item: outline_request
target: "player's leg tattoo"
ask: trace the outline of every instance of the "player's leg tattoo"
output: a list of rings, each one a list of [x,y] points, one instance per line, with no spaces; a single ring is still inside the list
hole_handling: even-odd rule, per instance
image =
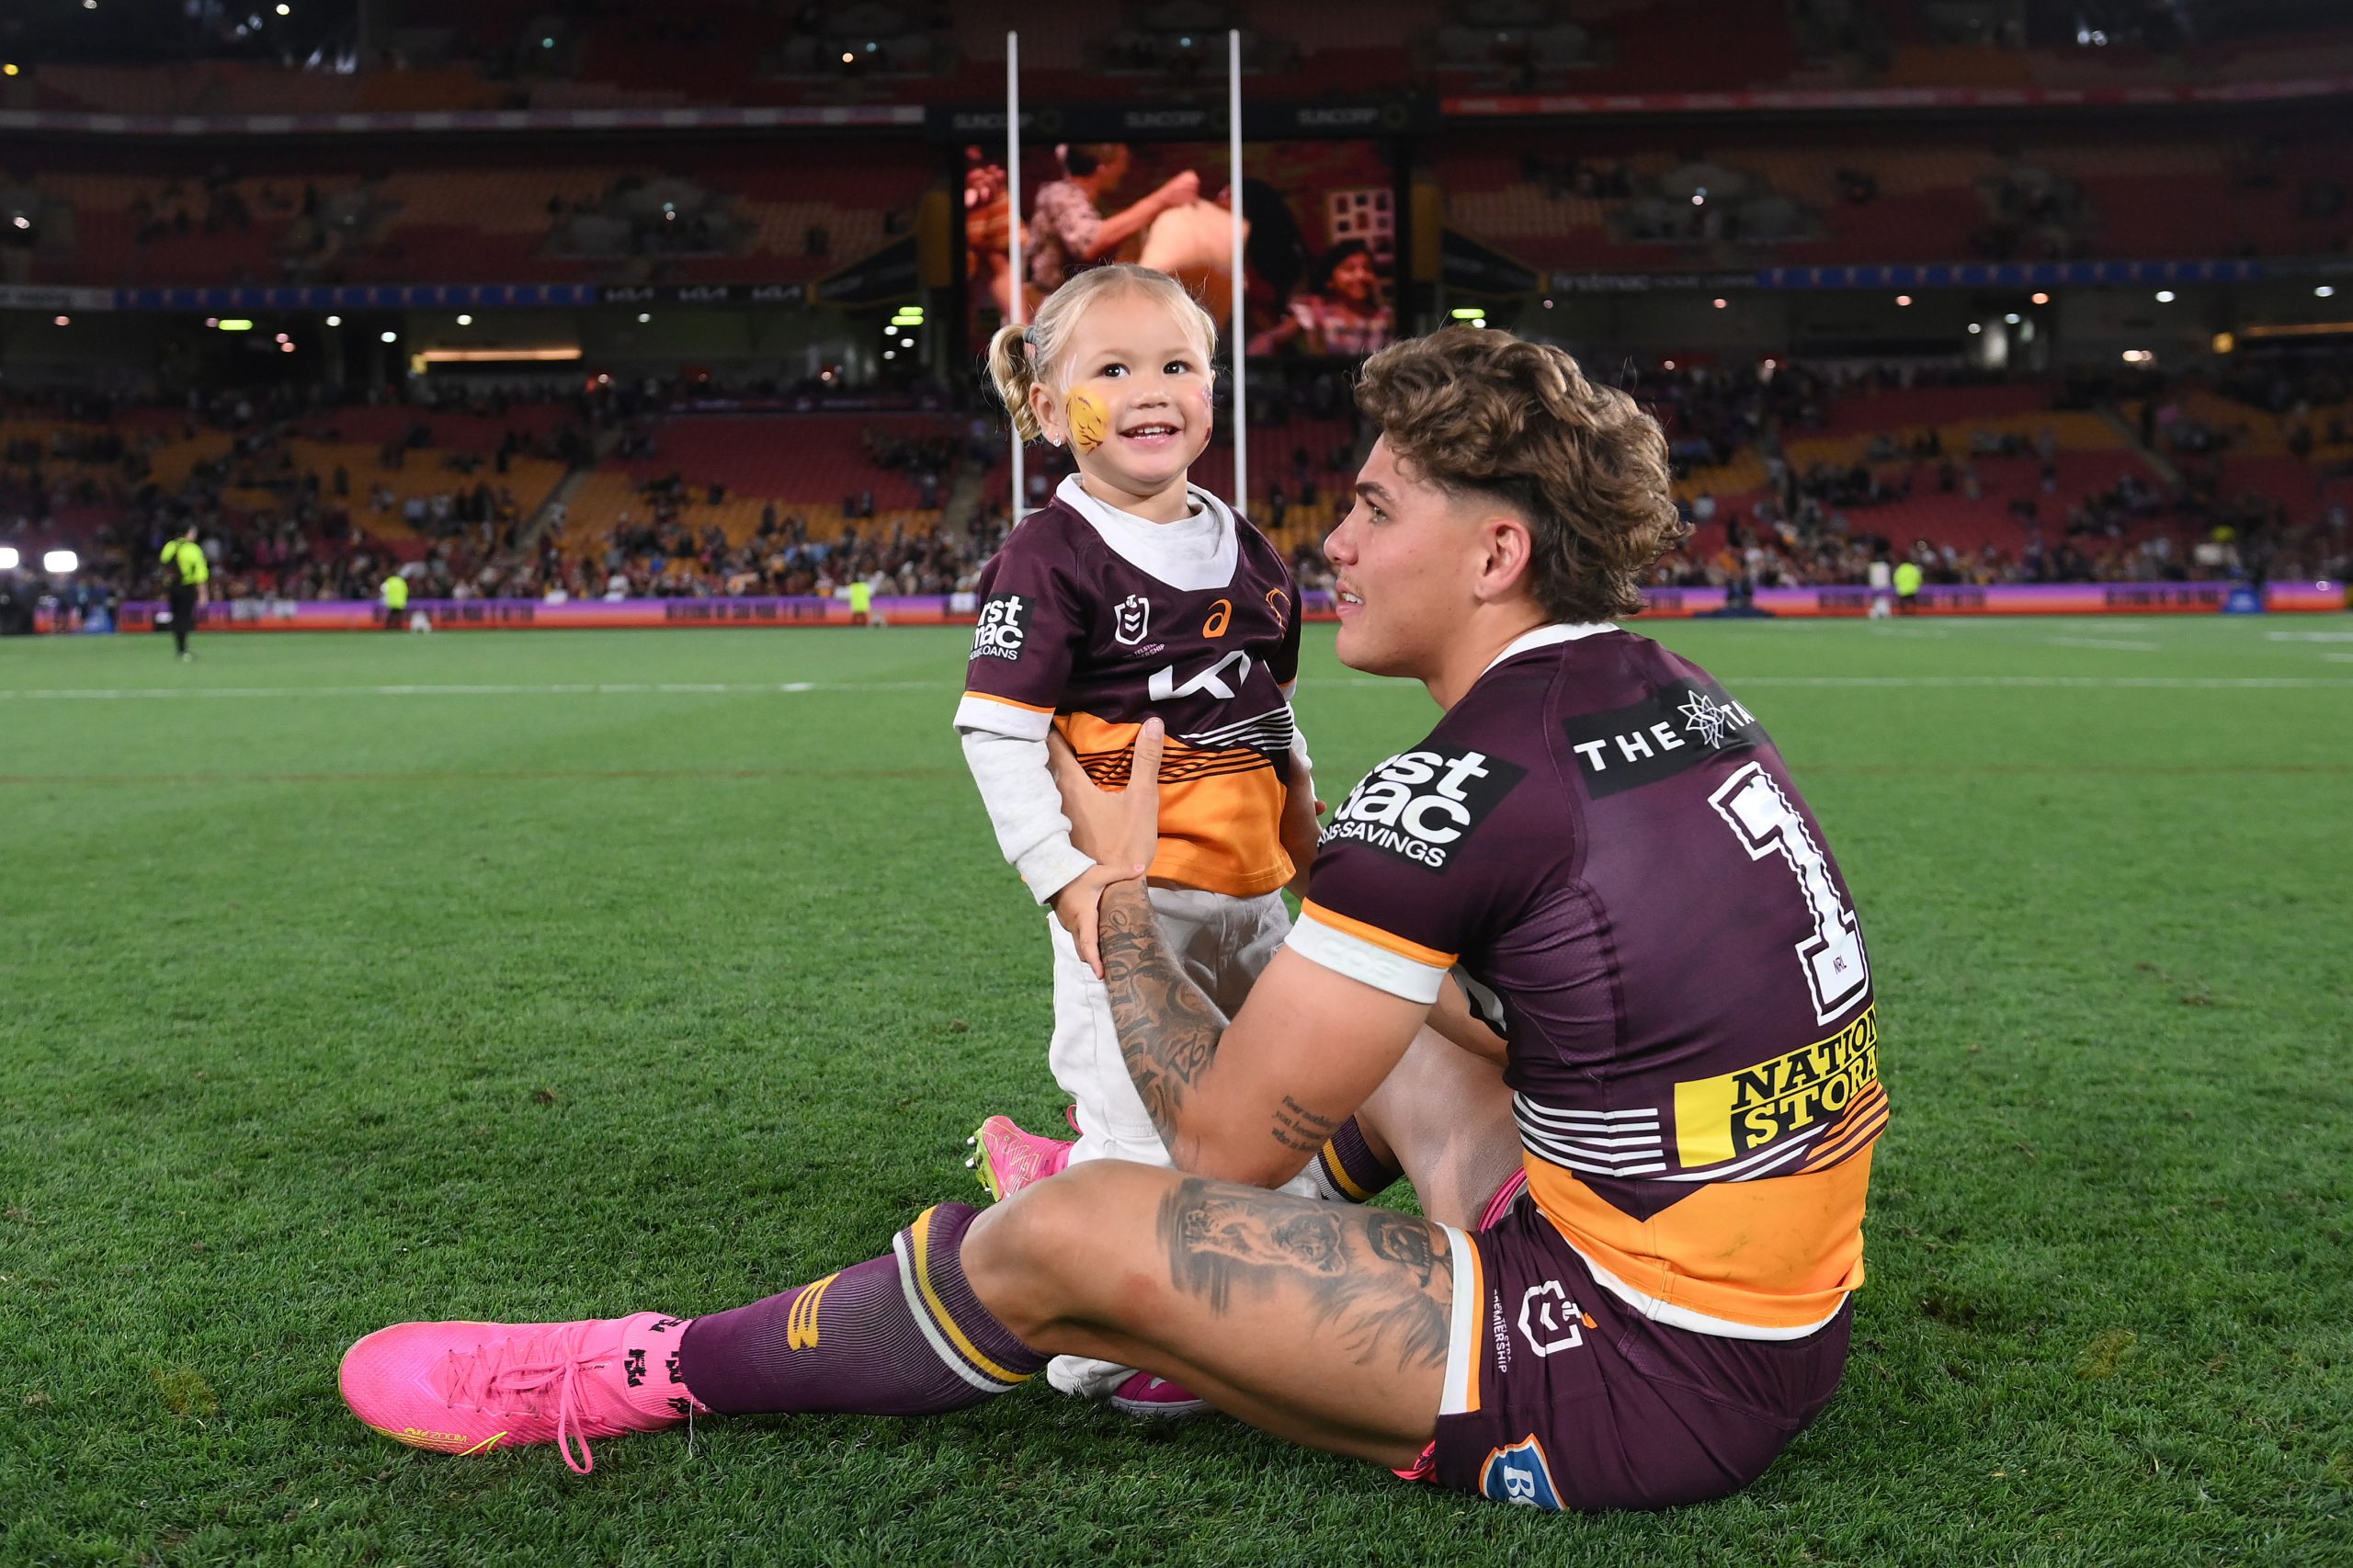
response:
[[[1176,1288],[1205,1301],[1214,1315],[1226,1316],[1237,1292],[1280,1299],[1285,1305],[1302,1293],[1318,1325],[1329,1325],[1359,1365],[1387,1364],[1400,1369],[1445,1365],[1454,1278],[1451,1253],[1438,1225],[1388,1210],[1357,1210],[1189,1177],[1172,1189],[1160,1207],[1158,1230]]]

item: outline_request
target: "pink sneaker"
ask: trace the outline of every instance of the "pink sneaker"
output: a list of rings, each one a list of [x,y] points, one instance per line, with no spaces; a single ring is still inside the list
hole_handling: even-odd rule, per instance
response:
[[[485,1454],[498,1447],[555,1442],[568,1466],[582,1475],[594,1470],[587,1438],[665,1427],[707,1408],[692,1399],[676,1375],[678,1338],[688,1320],[643,1312],[620,1319],[518,1324],[469,1322],[406,1323],[377,1331],[356,1342],[342,1361],[339,1381],[344,1400],[363,1423],[400,1443],[460,1456]]]
[[[965,1161],[966,1168],[974,1171],[994,1199],[1001,1201],[1032,1183],[1061,1172],[1068,1163],[1073,1143],[1023,1131],[1008,1116],[995,1115],[987,1119],[966,1143],[975,1152]]]
[[[1130,1375],[1108,1397],[1108,1403],[1131,1417],[1153,1420],[1184,1418],[1209,1413],[1212,1407],[1205,1401],[1178,1385],[1140,1370]]]

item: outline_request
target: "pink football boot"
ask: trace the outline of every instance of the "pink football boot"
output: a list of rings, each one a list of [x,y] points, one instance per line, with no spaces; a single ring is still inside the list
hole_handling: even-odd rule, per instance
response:
[[[518,1324],[471,1322],[406,1323],[377,1331],[356,1342],[342,1361],[339,1381],[345,1402],[364,1424],[398,1442],[460,1456],[485,1454],[499,1447],[556,1442],[568,1467],[584,1475],[594,1470],[587,1439],[667,1426],[709,1408],[693,1400],[676,1374],[677,1343],[688,1320],[649,1312],[617,1319]]]
[[[966,1143],[973,1152],[965,1163],[995,1199],[1001,1201],[1032,1183],[1059,1173],[1067,1165],[1073,1143],[1023,1131],[1008,1116],[995,1115],[987,1119]]]
[[[1204,1415],[1212,1410],[1207,1402],[1180,1386],[1138,1369],[1121,1382],[1108,1397],[1108,1403],[1130,1416],[1146,1420],[1179,1419]]]

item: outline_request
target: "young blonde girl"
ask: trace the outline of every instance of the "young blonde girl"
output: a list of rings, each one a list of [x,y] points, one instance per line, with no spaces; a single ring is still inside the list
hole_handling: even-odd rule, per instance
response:
[[[955,722],[1003,852],[1051,916],[1053,1022],[1049,1065],[1071,1101],[1075,1144],[1029,1133],[997,1115],[975,1134],[973,1165],[999,1198],[1074,1161],[1108,1157],[1170,1164],[1124,1063],[1094,950],[1097,898],[1131,868],[1098,867],[1073,847],[1049,767],[1047,736],[1058,732],[1099,785],[1120,784],[1142,721],[1158,715],[1166,728],[1158,854],[1151,867],[1151,896],[1169,943],[1204,994],[1230,1016],[1283,941],[1290,924],[1279,892],[1312,858],[1316,832],[1312,793],[1290,701],[1299,653],[1298,591],[1281,554],[1250,524],[1187,477],[1211,434],[1215,323],[1174,278],[1136,266],[1107,266],[1080,274],[1048,299],[1032,325],[1003,327],[991,344],[990,373],[1022,437],[1071,448],[1079,471],[1020,524],[982,574],[977,631]],[[1320,1196],[1339,1196],[1313,1163],[1294,1186]]]

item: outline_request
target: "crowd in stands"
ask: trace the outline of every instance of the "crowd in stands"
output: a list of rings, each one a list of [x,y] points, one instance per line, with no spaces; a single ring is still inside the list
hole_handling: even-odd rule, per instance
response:
[[[819,509],[772,499],[730,530],[715,520],[724,494],[674,472],[637,483],[631,509],[588,534],[506,482],[510,462],[555,462],[576,471],[632,439],[651,454],[665,410],[714,397],[709,381],[591,382],[558,406],[483,400],[388,408],[336,403],[317,392],[226,392],[165,409],[77,393],[0,409],[0,542],[74,542],[85,557],[72,591],[84,598],[152,596],[160,545],[193,519],[224,597],[369,599],[398,570],[419,597],[637,597],[828,594],[856,579],[886,595],[966,592],[1009,525],[1002,494],[958,529],[938,528],[939,492],[960,472],[979,473],[1002,459],[999,434],[984,422],[947,417],[937,429],[864,432],[864,459],[876,472],[911,474],[926,506],[877,518],[870,497]],[[2353,574],[2353,358],[2225,359],[2212,374],[2165,377],[2131,369],[2043,383],[2009,381],[1983,369],[1915,363],[1624,366],[1620,381],[1661,419],[1691,537],[1656,569],[1658,585],[1783,586],[1862,584],[1875,562],[1915,561],[1933,583],[2187,580],[2228,575],[2341,578]],[[1293,554],[1302,586],[1330,584],[1317,540],[1346,502],[1346,478],[1363,439],[1303,376],[1267,403],[1267,419],[1307,418],[1294,445],[1280,422],[1256,426],[1252,515]],[[375,480],[303,460],[364,411],[380,440]],[[1213,447],[1196,478],[1230,483],[1230,450]],[[1059,476],[1043,460],[1031,469],[1033,504]],[[472,439],[452,438],[449,419],[463,416]]]

